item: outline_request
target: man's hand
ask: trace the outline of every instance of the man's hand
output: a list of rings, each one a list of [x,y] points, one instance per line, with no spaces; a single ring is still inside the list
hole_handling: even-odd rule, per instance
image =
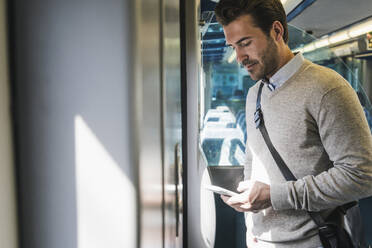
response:
[[[245,212],[249,211],[254,212],[258,212],[271,206],[270,191],[270,186],[264,183],[258,181],[254,181],[246,180],[248,181],[243,181],[239,183],[237,190],[242,193],[238,195],[232,197],[220,195],[224,202],[233,208],[237,211],[241,212]]]

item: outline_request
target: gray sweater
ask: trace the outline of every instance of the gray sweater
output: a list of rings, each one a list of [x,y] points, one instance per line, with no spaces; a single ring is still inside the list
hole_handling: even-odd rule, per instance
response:
[[[286,182],[271,155],[259,131],[255,126],[253,119],[259,82],[249,90],[246,103],[247,141],[245,172],[245,178],[264,182],[271,185],[271,197],[272,207],[255,214],[250,212],[246,214],[247,231],[257,237],[264,247],[317,247],[321,246],[315,223],[311,219],[306,211],[320,211],[325,218],[337,206],[358,199],[372,195],[372,140],[369,128],[362,108],[356,94],[347,81],[334,71],[305,60],[299,71],[292,76],[283,86],[272,92],[267,87],[263,88],[261,104],[266,127],[273,144],[287,165],[298,180],[294,182]]]

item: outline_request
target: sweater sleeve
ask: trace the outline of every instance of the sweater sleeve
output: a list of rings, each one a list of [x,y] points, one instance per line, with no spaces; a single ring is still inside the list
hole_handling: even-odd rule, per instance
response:
[[[372,140],[371,135],[363,110],[353,89],[347,85],[343,85],[331,90],[324,95],[321,101],[317,120],[319,133],[323,146],[333,164],[330,168],[315,176],[309,175],[295,181],[271,186],[271,199],[273,208],[277,210],[288,209],[299,209],[311,211],[318,211],[341,205],[348,202],[372,195]]]

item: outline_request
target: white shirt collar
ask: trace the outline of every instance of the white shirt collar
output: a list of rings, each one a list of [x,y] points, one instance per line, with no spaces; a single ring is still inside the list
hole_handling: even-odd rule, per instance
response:
[[[302,65],[304,61],[304,57],[303,57],[302,53],[298,53],[288,62],[277,71],[269,80],[269,82],[275,85],[275,89],[279,88],[280,87],[291,77],[299,70]]]

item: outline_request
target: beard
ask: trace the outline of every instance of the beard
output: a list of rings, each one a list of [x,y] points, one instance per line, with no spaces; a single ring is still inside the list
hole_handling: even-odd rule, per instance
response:
[[[258,60],[252,60],[246,59],[242,61],[242,65],[245,66],[253,65],[256,67],[255,70],[248,70],[250,76],[253,80],[257,80],[270,76],[278,69],[279,61],[279,57],[278,48],[274,41],[271,37],[268,37],[267,40],[268,42],[266,47],[262,52],[258,54],[259,58]]]

